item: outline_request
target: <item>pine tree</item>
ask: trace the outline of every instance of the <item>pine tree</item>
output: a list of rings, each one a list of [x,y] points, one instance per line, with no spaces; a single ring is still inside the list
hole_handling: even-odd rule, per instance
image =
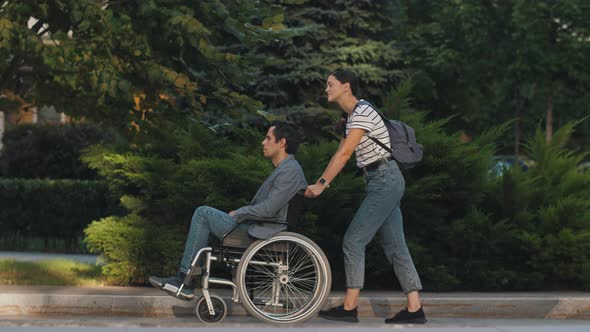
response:
[[[362,94],[358,97],[365,97],[380,103],[380,99],[399,79],[400,50],[391,37],[397,14],[396,8],[390,1],[364,1],[344,0],[338,1],[310,0],[297,2],[286,6],[285,23],[292,27],[309,27],[305,34],[296,36],[291,39],[279,40],[254,50],[259,57],[272,59],[269,64],[261,68],[252,93],[270,109],[312,107],[320,105],[325,106],[325,82],[327,74],[338,67],[346,67],[356,72],[360,78]]]

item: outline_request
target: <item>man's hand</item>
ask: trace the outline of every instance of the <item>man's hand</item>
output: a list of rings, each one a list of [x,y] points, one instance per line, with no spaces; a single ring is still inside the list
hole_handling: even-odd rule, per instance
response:
[[[320,184],[316,184],[308,186],[305,192],[305,197],[310,198],[315,198],[317,197],[322,193],[325,188],[325,186]]]
[[[233,217],[235,215],[235,211],[230,211],[228,214]]]

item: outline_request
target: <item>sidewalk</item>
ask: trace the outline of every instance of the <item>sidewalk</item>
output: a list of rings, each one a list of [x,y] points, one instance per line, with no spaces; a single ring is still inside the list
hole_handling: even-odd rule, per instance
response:
[[[194,315],[195,300],[187,302],[173,298],[154,288],[130,287],[71,287],[49,286],[0,286],[0,315],[65,314],[71,315],[165,317],[177,317]],[[422,299],[426,313],[431,317],[482,318],[590,319],[590,293],[580,292],[555,292],[531,293],[520,292],[516,293],[422,293]],[[361,317],[383,317],[390,316],[402,308],[405,302],[405,297],[401,292],[381,291],[363,291],[358,308]],[[210,291],[225,298],[231,315],[236,316],[248,315],[242,306],[231,301],[231,290],[223,288]],[[339,305],[345,293],[336,291],[331,294],[325,306]]]

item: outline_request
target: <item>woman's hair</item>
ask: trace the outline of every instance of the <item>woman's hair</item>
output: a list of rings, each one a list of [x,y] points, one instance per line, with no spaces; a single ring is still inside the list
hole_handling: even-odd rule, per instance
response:
[[[328,76],[333,76],[339,81],[344,84],[345,83],[349,83],[352,95],[357,96],[358,91],[359,89],[359,85],[357,77],[355,73],[350,70],[346,69],[338,68],[330,73]]]
[[[273,133],[275,137],[275,142],[279,142],[284,137],[286,141],[286,152],[289,154],[294,154],[297,152],[301,139],[301,137],[297,130],[296,125],[290,122],[280,121],[275,121],[271,123],[271,127],[275,127]]]

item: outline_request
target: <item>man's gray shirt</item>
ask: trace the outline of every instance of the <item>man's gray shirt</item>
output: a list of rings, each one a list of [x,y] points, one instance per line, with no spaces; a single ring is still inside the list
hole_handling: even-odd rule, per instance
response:
[[[306,189],[307,183],[302,169],[299,163],[292,154],[287,156],[275,169],[267,179],[263,183],[255,195],[250,205],[242,207],[235,211],[234,218],[238,220],[248,219],[248,217],[263,218],[270,218],[274,221],[281,222],[285,224],[258,223],[253,223],[248,229],[248,233],[255,238],[266,239],[287,228],[286,220],[289,200],[299,191]]]

